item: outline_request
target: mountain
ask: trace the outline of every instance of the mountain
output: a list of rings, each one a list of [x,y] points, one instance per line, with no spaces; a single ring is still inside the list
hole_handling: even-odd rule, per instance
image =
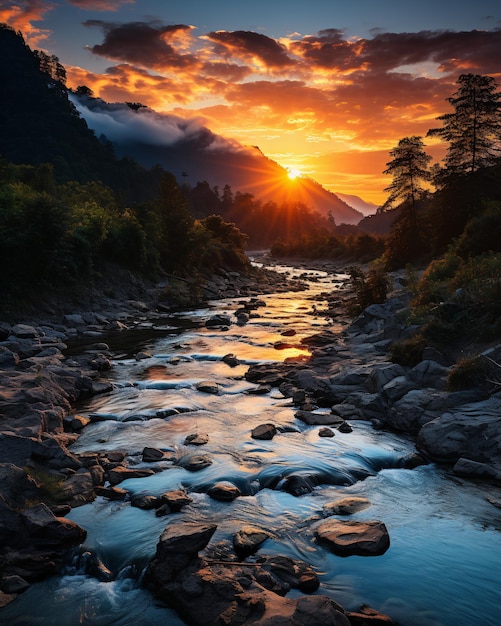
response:
[[[110,146],[100,142],[70,101],[64,82],[65,71],[55,58],[32,50],[26,45],[22,36],[9,27],[0,24],[0,83],[2,87],[2,96],[0,100],[0,157],[15,164],[38,165],[51,162],[56,182],[74,180],[82,183],[99,180],[122,194],[128,201],[145,200],[155,195],[162,173],[157,171],[149,172],[143,167],[129,159],[118,159]]]
[[[87,123],[103,141],[110,141],[119,156],[133,158],[148,169],[158,165],[175,175],[179,183],[193,185],[200,181],[206,181],[213,187],[217,186],[221,190],[228,184],[234,192],[248,193],[264,201],[272,201],[278,204],[295,202],[304,204],[325,216],[332,215],[336,223],[357,224],[365,214],[351,207],[339,197],[308,177],[298,177],[291,181],[287,169],[267,157],[256,147],[246,147],[217,135],[195,121],[156,112],[146,107],[124,103],[109,103],[77,91],[69,97]]]
[[[374,215],[378,209],[378,205],[364,201],[363,199],[355,195],[351,195],[347,194],[337,193],[336,195],[347,204],[361,213],[365,216]]]

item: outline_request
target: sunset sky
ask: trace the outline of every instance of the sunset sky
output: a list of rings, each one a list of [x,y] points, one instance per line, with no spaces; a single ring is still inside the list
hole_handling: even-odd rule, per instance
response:
[[[22,31],[29,46],[57,55],[68,72],[68,87],[86,85],[107,102],[137,101],[162,113],[187,118],[223,136],[260,149],[283,166],[298,170],[335,192],[358,195],[368,202],[381,203],[386,196],[382,189],[391,182],[382,174],[389,152],[403,136],[426,135],[427,129],[437,126],[436,116],[451,110],[445,99],[455,91],[455,82],[461,73],[490,74],[501,84],[501,5],[498,0],[467,1],[427,0],[411,3],[396,0],[255,0],[246,3],[233,0],[21,0],[13,2],[0,1],[0,20]],[[442,150],[435,140],[424,139],[432,155],[439,156]]]

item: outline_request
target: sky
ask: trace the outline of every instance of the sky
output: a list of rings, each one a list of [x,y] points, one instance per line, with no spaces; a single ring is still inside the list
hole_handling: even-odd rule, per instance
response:
[[[383,203],[391,180],[383,174],[391,150],[403,136],[422,135],[428,151],[436,159],[442,158],[444,149],[437,139],[425,138],[428,129],[439,126],[436,117],[452,110],[446,99],[454,93],[460,73],[489,74],[501,85],[501,3],[497,0],[422,0],[413,3],[400,0],[259,0],[248,2],[221,0],[20,0],[16,2],[0,0],[0,20],[21,31],[29,46],[56,55],[67,70],[69,88],[85,85],[106,102],[140,102],[170,119],[185,119],[241,144],[258,146],[266,156],[319,182],[333,192],[358,195],[368,202]]]

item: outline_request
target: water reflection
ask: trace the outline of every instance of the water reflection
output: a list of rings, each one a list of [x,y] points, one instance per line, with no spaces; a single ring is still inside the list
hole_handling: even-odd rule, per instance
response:
[[[337,432],[333,438],[320,438],[316,428],[297,421],[291,403],[276,390],[259,396],[246,393],[255,386],[243,379],[249,364],[307,354],[300,341],[327,325],[330,330],[342,329],[318,311],[326,309],[318,294],[343,285],[343,277],[310,271],[314,278],[310,290],[262,297],[266,303],[244,327],[234,324],[227,330],[207,329],[204,322],[216,313],[233,316],[243,299],[214,303],[206,309],[181,312],[169,322],[176,332],[141,336],[140,344],[123,346],[112,373],[115,389],[109,395],[96,397],[79,411],[99,419],[84,430],[73,450],[126,450],[132,463],[142,467],[141,452],[146,445],[170,452],[163,471],[147,478],[127,480],[120,485],[131,493],[160,494],[171,489],[186,488],[194,501],[170,518],[100,498],[71,512],[70,517],[87,530],[86,548],[97,554],[119,579],[104,584],[74,571],[35,586],[0,613],[0,618],[15,626],[79,624],[133,626],[176,625],[182,623],[140,588],[140,582],[124,575],[132,564],[139,571],[152,555],[163,528],[173,517],[218,524],[213,540],[227,546],[243,524],[251,523],[273,531],[261,550],[264,554],[283,554],[308,561],[321,576],[321,590],[351,610],[365,602],[410,626],[484,626],[497,623],[501,594],[496,574],[501,558],[501,512],[485,501],[486,487],[451,480],[433,465],[405,471],[400,461],[415,447],[407,438],[373,430],[368,422],[356,422],[352,433]],[[328,503],[348,495],[367,497],[372,506],[353,515],[353,519],[381,519],[389,528],[391,547],[382,557],[335,557],[315,542],[314,531]],[[209,486],[226,479],[239,487],[243,495],[231,503],[222,503],[207,496]],[[211,465],[199,472],[190,472],[178,463],[201,451],[210,457]],[[269,442],[251,438],[252,428],[267,422],[275,424],[279,433]],[[209,441],[201,450],[184,444],[187,434],[206,433]],[[286,489],[291,476],[313,487],[298,497]],[[207,380],[217,384],[217,394],[201,393],[196,384]],[[137,362],[133,354],[145,349],[153,356]],[[231,367],[222,358],[231,352],[239,361]],[[276,350],[278,341],[293,346]]]

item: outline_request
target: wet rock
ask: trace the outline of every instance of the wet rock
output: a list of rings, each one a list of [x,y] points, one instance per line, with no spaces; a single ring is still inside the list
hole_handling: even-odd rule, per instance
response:
[[[233,537],[233,546],[238,558],[243,559],[255,553],[259,548],[271,535],[271,534],[264,530],[251,525],[245,525]]]
[[[163,493],[160,497],[170,508],[173,512],[177,512],[192,502],[192,500],[187,493],[183,490],[179,489]]]
[[[157,448],[145,447],[142,452],[142,461],[147,463],[151,463],[160,461],[165,458],[165,452]]]
[[[212,317],[205,322],[205,326],[208,328],[215,327],[229,327],[231,324],[231,320],[229,316],[221,314],[219,314]]]
[[[365,498],[352,496],[343,498],[330,503],[326,504],[323,509],[324,514],[329,515],[352,515],[352,514],[369,508],[371,504],[369,500]]]
[[[339,425],[344,422],[344,419],[337,415],[326,413],[315,413],[315,412],[299,410],[295,413],[295,417],[299,419],[303,422],[309,425],[325,425],[334,426]]]
[[[67,502],[73,507],[82,505],[95,499],[94,483],[92,475],[88,469],[81,468],[60,484],[59,493],[59,498]]]
[[[363,604],[358,611],[347,611],[346,614],[350,622],[351,626],[397,626],[399,625],[388,616],[383,614]]]
[[[294,336],[297,334],[295,330],[293,329],[289,329],[285,330],[280,333],[282,336],[286,336],[289,337]]]
[[[219,387],[217,383],[213,381],[202,381],[196,384],[196,389],[201,392],[211,394],[217,395],[219,392]]]
[[[131,501],[131,506],[145,510],[159,509],[162,504],[162,499],[152,495],[142,495],[140,494],[132,496]]]
[[[232,353],[228,353],[230,354],[227,354],[222,357],[222,361],[231,367],[235,367],[239,365],[239,361],[237,357]]]
[[[40,332],[34,327],[30,325],[24,324],[17,324],[12,327],[12,334],[17,337],[24,339],[34,339],[40,337]]]
[[[272,386],[268,385],[261,384],[256,387],[249,389],[246,393],[253,395],[264,395],[271,392]]]
[[[312,492],[315,487],[319,484],[319,479],[317,475],[304,473],[306,474],[291,474],[285,478],[281,486],[283,490],[297,497]]]
[[[207,490],[207,494],[213,499],[226,502],[230,502],[238,498],[241,494],[240,490],[232,483],[228,481],[221,481],[216,483]]]
[[[277,556],[267,556],[259,558],[257,562],[259,563],[266,569],[286,583],[292,588],[298,589],[304,593],[314,593],[318,588],[320,583],[317,575],[311,567],[302,561],[296,560],[289,557],[279,555]]]
[[[107,471],[107,476],[109,481],[112,486],[114,486],[118,484],[124,480],[132,478],[142,478],[154,475],[155,472],[151,469],[144,468],[142,469],[138,469],[126,468],[122,466],[118,466]]]
[[[267,424],[262,424],[254,428],[251,432],[251,436],[253,439],[264,440],[271,440],[276,435],[277,431],[276,427],[270,423],[265,423]]]
[[[410,453],[402,459],[402,466],[406,469],[414,469],[417,467],[428,464],[428,462],[423,456],[416,452],[414,453]]]
[[[139,352],[135,355],[135,360],[137,361],[146,360],[150,358],[152,358],[152,356],[150,353],[143,351]]]
[[[125,500],[129,493],[124,489],[117,487],[112,487],[96,486],[95,491],[96,495],[102,496],[108,499],[117,501],[121,501]]]
[[[193,455],[179,459],[178,464],[182,467],[191,472],[196,472],[204,469],[212,464],[212,459],[206,455]]]
[[[91,419],[87,417],[79,415],[75,415],[71,416],[68,416],[64,418],[63,422],[65,430],[69,432],[78,432],[80,431],[91,422]]]
[[[195,433],[187,436],[184,441],[184,445],[190,445],[199,446],[206,445],[209,440],[209,435],[204,433]]]
[[[335,436],[335,434],[331,429],[327,427],[322,427],[324,428],[320,428],[318,433],[320,437],[329,438],[331,438]]]
[[[342,433],[347,434],[353,432],[353,430],[352,426],[348,423],[344,421],[337,427],[337,430]]]
[[[315,535],[319,543],[324,546],[332,552],[340,556],[360,555],[361,556],[377,556],[385,553],[390,545],[390,540],[388,532],[383,522],[377,521],[366,521],[362,522],[348,521],[328,520],[320,525],[316,530]]]
[[[91,395],[98,395],[102,394],[107,393],[113,390],[113,385],[109,382],[105,382],[93,381],[91,385],[90,391]]]

